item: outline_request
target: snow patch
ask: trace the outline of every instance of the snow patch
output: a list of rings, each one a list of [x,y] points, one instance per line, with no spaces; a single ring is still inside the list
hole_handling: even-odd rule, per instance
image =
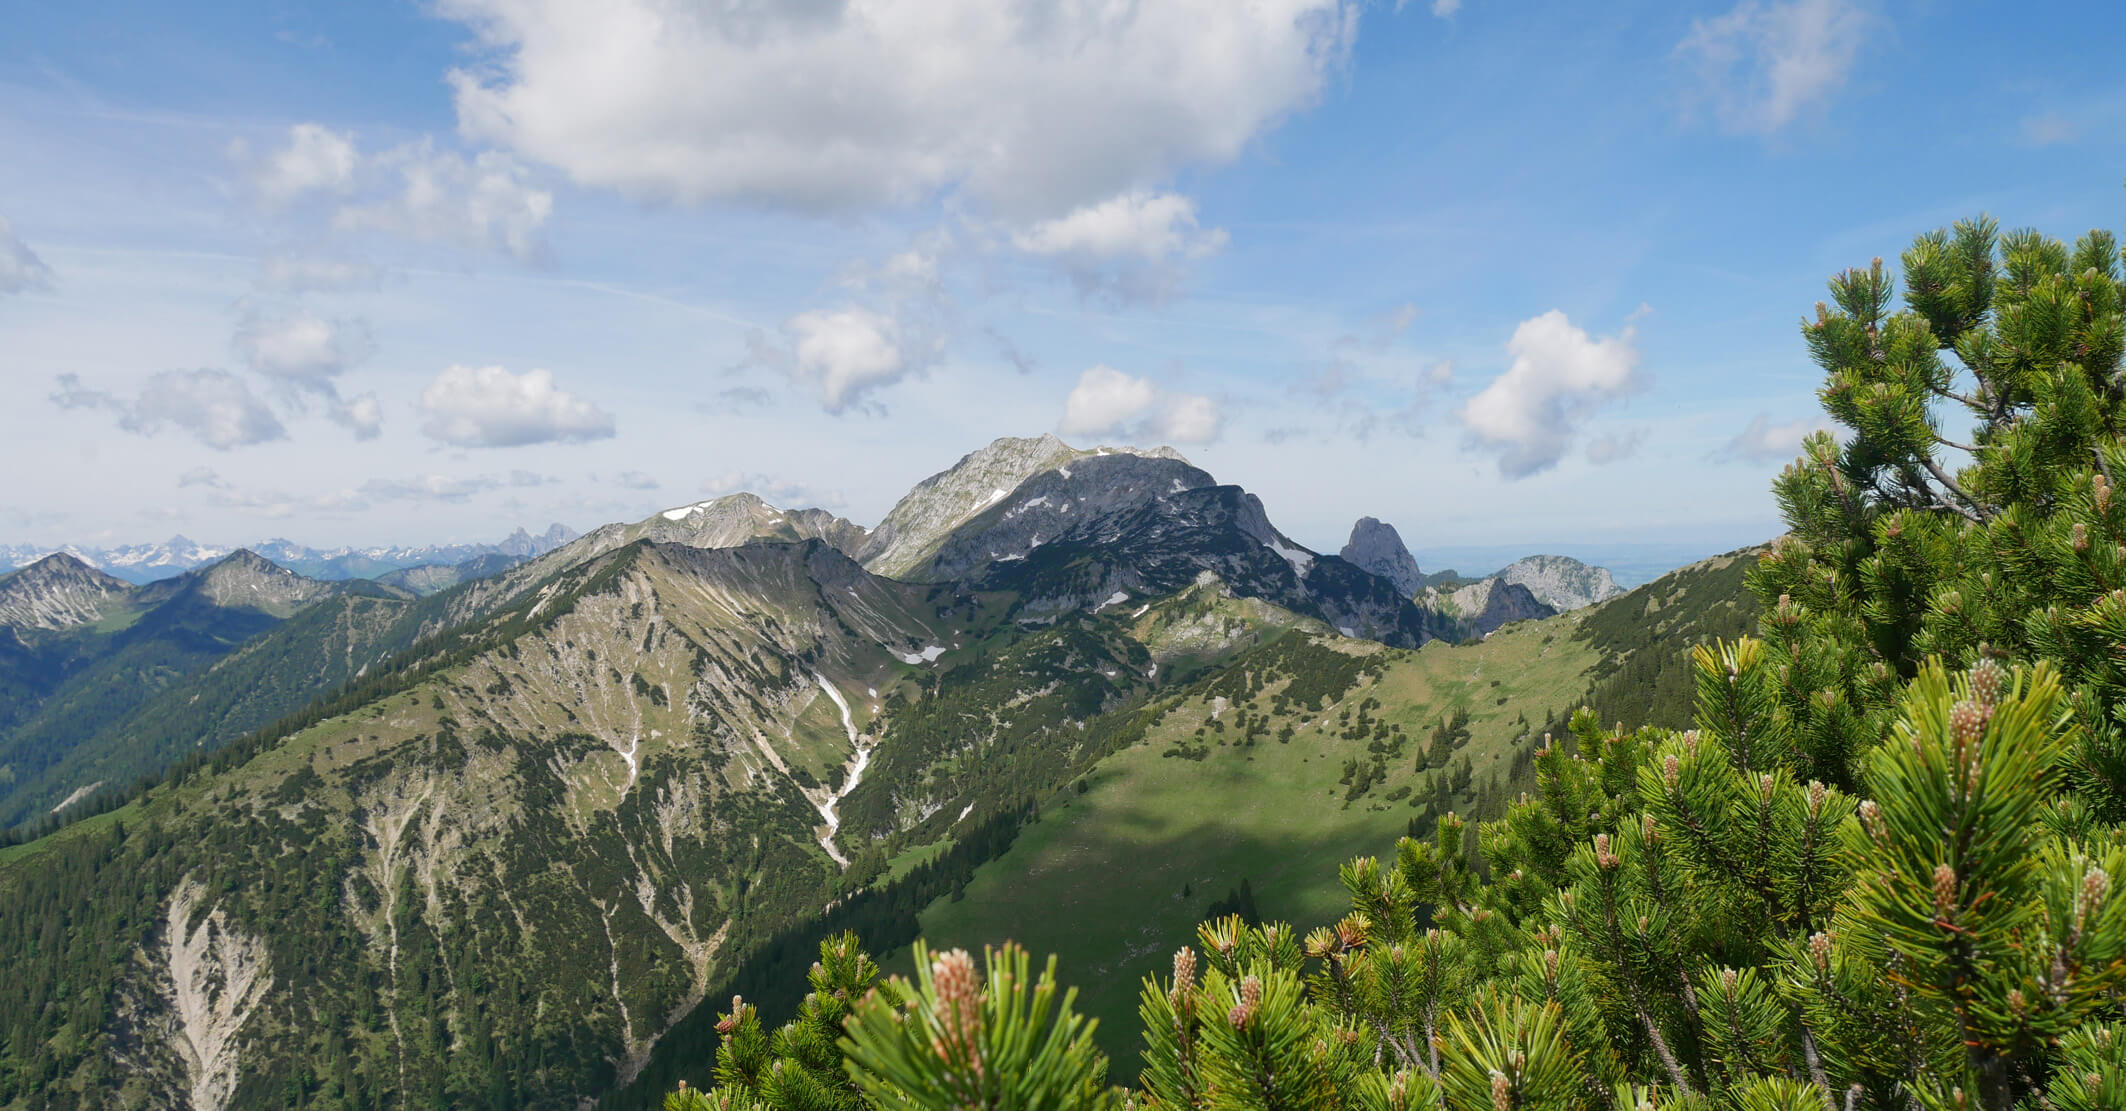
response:
[[[1112,606],[1117,605],[1128,600],[1129,596],[1126,592],[1116,591],[1095,607],[1093,612],[1098,612]]]
[[[1130,615],[1132,619],[1140,617],[1151,608],[1151,603],[1145,603]]]
[[[1290,563],[1297,575],[1303,578],[1307,573],[1314,558],[1313,554],[1300,549],[1287,547],[1274,538],[1265,541],[1266,546]]]
[[[1358,635],[1355,629],[1345,626],[1338,626],[1337,631],[1343,636],[1347,638],[1356,638]]]
[[[960,812],[954,823],[965,819],[972,811],[975,803],[971,802]]]
[[[1068,466],[1059,468],[1059,473],[1063,479],[1068,480],[1071,478],[1071,470]]]
[[[935,662],[947,649],[941,646],[932,645],[924,647],[919,653],[894,653],[904,662],[911,665]]]

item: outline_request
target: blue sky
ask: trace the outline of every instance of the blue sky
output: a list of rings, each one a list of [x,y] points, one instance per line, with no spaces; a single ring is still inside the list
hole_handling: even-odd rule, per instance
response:
[[[1295,539],[1332,551],[1360,514],[1391,520],[1419,552],[1716,552],[1778,531],[1768,483],[1817,412],[1796,326],[1835,269],[1897,254],[1916,232],[1981,212],[2067,238],[2126,212],[2126,95],[2110,47],[2126,38],[2126,12],[2112,5],[1756,0],[1730,4],[1142,0],[1134,5],[927,0],[568,4],[553,0],[439,0],[432,4],[18,5],[0,52],[0,359],[0,462],[16,477],[0,513],[0,542],[112,544],[186,535],[231,544],[277,535],[319,545],[478,540],[557,519],[580,529],[743,488],[873,523],[908,486],[996,436],[1057,432],[1073,442],[1171,442],[1218,477],[1256,491]]]

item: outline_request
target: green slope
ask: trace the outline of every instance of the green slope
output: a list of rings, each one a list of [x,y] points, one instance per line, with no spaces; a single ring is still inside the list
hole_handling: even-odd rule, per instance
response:
[[[1405,651],[1329,636],[1289,634],[1152,705],[1158,719],[1138,742],[1104,759],[1073,788],[1050,800],[1004,856],[983,866],[961,892],[933,904],[919,916],[922,933],[934,947],[1019,941],[1037,953],[1056,952],[1123,1080],[1135,1073],[1136,992],[1143,975],[1163,968],[1212,905],[1246,881],[1263,916],[1309,927],[1334,921],[1349,906],[1336,867],[1353,856],[1382,854],[1412,829],[1429,832],[1439,810],[1486,817],[1514,784],[1545,727],[1597,695],[1596,708],[1667,709],[1663,693],[1680,681],[1690,644],[1747,630],[1756,610],[1741,581],[1753,553],[1735,553],[1684,569],[1596,608],[1504,628],[1480,643]],[[1437,770],[1423,766],[1433,733],[1459,713],[1469,734]],[[1319,710],[1286,694],[1322,692]],[[1468,788],[1452,789],[1463,761],[1468,760]],[[891,966],[907,972],[905,952]]]

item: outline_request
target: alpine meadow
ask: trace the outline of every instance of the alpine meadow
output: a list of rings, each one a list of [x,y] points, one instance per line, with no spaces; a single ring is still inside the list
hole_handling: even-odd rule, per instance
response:
[[[240,0],[160,7],[95,0],[10,14],[0,62],[0,497],[0,1111],[2126,1111],[2126,490],[2126,241],[2107,229],[2126,208],[2125,11],[2079,2],[2003,13],[1966,0],[1709,0],[1701,5],[1474,0],[463,0],[343,6]]]

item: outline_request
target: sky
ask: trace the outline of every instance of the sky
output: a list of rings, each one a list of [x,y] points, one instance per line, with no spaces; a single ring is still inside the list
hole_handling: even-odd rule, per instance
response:
[[[1279,528],[1310,547],[1334,551],[1361,514],[1393,522],[1422,559],[1527,551],[1713,554],[1781,531],[1769,483],[1821,416],[1798,328],[1834,271],[1897,255],[1916,233],[1981,213],[2067,239],[2126,215],[2125,5],[1873,0],[1650,2],[1263,0],[462,0],[184,5],[87,1],[14,7],[0,45],[0,386],[0,543],[116,545],[183,535],[225,545],[279,536],[318,546],[477,542],[557,521],[582,529],[740,490],[874,524],[910,486],[998,436],[1055,433],[1074,444],[1171,444],[1220,479],[1259,494]]]

